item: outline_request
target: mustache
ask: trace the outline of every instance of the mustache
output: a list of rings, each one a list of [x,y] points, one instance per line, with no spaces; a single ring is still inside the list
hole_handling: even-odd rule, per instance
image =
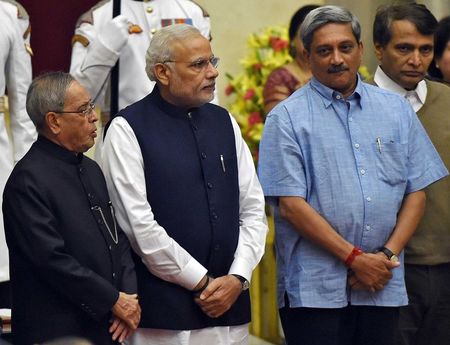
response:
[[[338,73],[343,71],[347,71],[349,70],[348,66],[341,64],[343,65],[332,65],[332,66],[328,68],[327,72],[330,73]]]

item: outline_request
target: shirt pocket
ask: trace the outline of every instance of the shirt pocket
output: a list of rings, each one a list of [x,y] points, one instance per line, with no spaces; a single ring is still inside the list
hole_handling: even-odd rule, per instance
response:
[[[394,186],[407,182],[407,169],[406,165],[407,159],[407,154],[405,151],[404,145],[390,140],[382,141],[380,138],[380,142],[376,141],[373,145],[373,149],[375,152],[375,162],[378,179],[389,185]]]

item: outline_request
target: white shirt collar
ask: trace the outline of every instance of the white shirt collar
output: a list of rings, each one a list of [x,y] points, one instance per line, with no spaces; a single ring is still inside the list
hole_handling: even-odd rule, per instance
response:
[[[426,99],[427,93],[427,86],[425,80],[420,81],[414,90],[408,91],[399,85],[386,75],[384,71],[378,66],[374,76],[374,80],[377,85],[382,88],[396,93],[404,97],[409,101],[415,112],[417,112],[424,104]]]

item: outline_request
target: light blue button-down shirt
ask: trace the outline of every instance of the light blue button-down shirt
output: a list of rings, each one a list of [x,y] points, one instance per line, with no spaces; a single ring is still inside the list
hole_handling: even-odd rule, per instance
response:
[[[277,206],[277,196],[297,196],[305,199],[344,239],[368,252],[374,252],[386,243],[395,226],[397,214],[405,194],[420,190],[448,174],[448,172],[410,105],[405,99],[385,90],[365,84],[359,80],[354,93],[346,100],[337,92],[325,86],[313,78],[310,82],[272,110],[267,119],[260,147],[259,176],[265,194],[275,206],[275,217],[278,281],[278,300],[280,308],[284,306],[284,294],[287,293],[291,307],[337,308],[346,306],[350,302],[354,305],[398,306],[407,304],[403,264],[392,271],[393,277],[385,288],[375,293],[364,291],[349,291],[347,284],[347,268],[340,260],[304,238],[286,221],[280,217]],[[403,263],[403,252],[400,258]]]

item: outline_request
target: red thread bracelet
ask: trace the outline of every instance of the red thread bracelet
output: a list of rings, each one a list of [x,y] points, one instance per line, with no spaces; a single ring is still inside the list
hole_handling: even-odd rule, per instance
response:
[[[360,248],[356,247],[354,247],[351,252],[348,256],[345,261],[345,265],[348,267],[350,267],[354,260],[355,260],[356,256],[363,254],[363,252]]]

